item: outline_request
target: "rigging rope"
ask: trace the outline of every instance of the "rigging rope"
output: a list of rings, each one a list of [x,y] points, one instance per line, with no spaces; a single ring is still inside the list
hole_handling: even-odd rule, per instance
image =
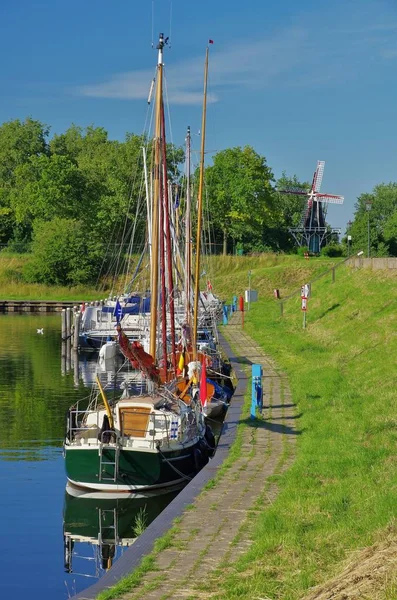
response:
[[[151,36],[152,41],[151,45],[153,49],[154,47],[154,0],[152,0],[152,24],[151,22],[152,27]]]

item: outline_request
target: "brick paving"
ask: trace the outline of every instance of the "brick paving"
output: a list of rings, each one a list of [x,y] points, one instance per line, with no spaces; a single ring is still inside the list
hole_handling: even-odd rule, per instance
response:
[[[233,563],[250,546],[250,531],[254,524],[254,515],[258,501],[261,507],[274,501],[277,494],[277,485],[268,478],[284,471],[293,461],[296,436],[294,424],[295,407],[292,400],[286,377],[256,343],[242,330],[240,313],[234,313],[230,323],[223,333],[233,348],[240,364],[249,375],[252,362],[263,366],[263,387],[264,395],[263,420],[252,421],[252,426],[244,428],[240,456],[224,474],[215,487],[204,491],[197,497],[191,510],[185,510],[178,524],[178,530],[171,547],[160,552],[156,557],[155,569],[144,576],[139,586],[119,597],[119,600],[166,600],[170,599],[187,600],[210,598],[213,593],[202,590],[201,583],[213,580],[212,589],[216,590],[217,569]]]

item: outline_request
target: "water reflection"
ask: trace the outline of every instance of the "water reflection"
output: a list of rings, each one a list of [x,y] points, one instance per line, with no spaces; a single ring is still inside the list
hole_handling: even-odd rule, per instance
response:
[[[127,547],[134,543],[136,539],[180,491],[181,486],[160,491],[126,495],[107,493],[85,493],[67,484],[65,492],[64,511],[64,565],[66,573],[73,576],[73,583],[76,584],[75,577],[83,577],[98,578],[111,567]]]

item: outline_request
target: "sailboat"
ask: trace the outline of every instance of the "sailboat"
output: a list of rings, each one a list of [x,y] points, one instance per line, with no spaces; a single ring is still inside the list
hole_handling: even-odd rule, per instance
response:
[[[178,376],[175,334],[171,236],[169,223],[165,128],[163,96],[163,51],[166,41],[160,33],[158,47],[155,129],[154,141],[153,198],[150,227],[151,237],[151,288],[149,353],[139,341],[130,342],[119,321],[117,325],[118,342],[122,352],[136,372],[134,385],[126,390],[120,398],[110,401],[99,379],[87,406],[81,401],[71,407],[68,414],[66,436],[64,444],[65,463],[68,482],[73,486],[87,490],[126,492],[160,488],[189,481],[208,461],[214,450],[214,440],[203,411],[203,399],[200,395],[200,355],[197,349],[197,334],[203,177],[207,72],[208,68],[208,47],[206,57],[200,180],[198,203],[195,289],[192,329],[193,359],[188,377],[185,372]],[[166,336],[168,323],[170,327],[170,336]],[[165,304],[169,298],[169,313]],[[161,315],[158,328],[158,311]]]

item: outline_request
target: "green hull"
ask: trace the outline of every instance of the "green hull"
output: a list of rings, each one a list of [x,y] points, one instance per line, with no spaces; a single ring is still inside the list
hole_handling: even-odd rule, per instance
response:
[[[114,464],[103,464],[115,462],[115,449],[111,447],[102,448],[102,462],[97,447],[87,448],[71,447],[65,446],[65,466],[68,480],[74,484],[88,489],[125,491],[161,487],[175,484],[195,475],[198,470],[209,460],[199,448],[200,440],[190,446],[176,450],[159,452],[155,451],[151,452],[141,450],[123,449],[119,451],[118,469],[115,476]]]

